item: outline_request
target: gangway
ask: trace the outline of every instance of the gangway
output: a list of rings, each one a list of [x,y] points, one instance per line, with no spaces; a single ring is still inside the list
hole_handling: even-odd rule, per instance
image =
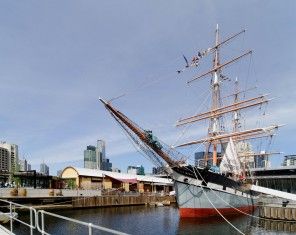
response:
[[[250,188],[252,190],[261,193],[278,197],[285,199],[296,201],[296,194],[289,193],[281,191],[268,188],[260,186],[255,185],[251,185]]]

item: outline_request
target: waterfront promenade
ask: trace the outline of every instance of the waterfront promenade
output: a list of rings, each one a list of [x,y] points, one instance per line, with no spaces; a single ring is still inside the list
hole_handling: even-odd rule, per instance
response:
[[[20,197],[37,198],[53,196],[57,197],[62,196],[60,197],[65,197],[86,196],[101,196],[102,192],[101,190],[94,190],[88,189],[90,190],[74,189],[44,189],[24,188],[19,188],[18,190],[18,194],[14,196],[11,195],[11,190],[12,192],[13,188],[0,188],[0,198],[13,198]],[[24,189],[26,190],[26,194],[22,193]]]

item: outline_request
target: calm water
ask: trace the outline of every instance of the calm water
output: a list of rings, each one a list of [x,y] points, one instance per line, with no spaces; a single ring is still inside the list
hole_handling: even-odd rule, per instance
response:
[[[149,234],[153,235],[186,234],[203,234],[207,235],[216,234],[222,235],[235,234],[239,233],[224,221],[219,219],[210,220],[184,219],[179,218],[178,210],[175,206],[165,207],[156,207],[134,206],[132,207],[104,208],[77,210],[54,211],[58,214],[114,229],[131,234]],[[287,223],[278,223],[261,221],[244,216],[230,220],[233,224],[246,234],[296,234],[296,222],[292,225]],[[57,219],[45,217],[47,231],[51,234],[66,234],[70,235],[79,234],[87,234],[87,228]],[[15,229],[16,234],[29,234],[29,230],[22,225],[17,225]],[[27,219],[25,215],[20,215],[20,219]],[[92,234],[109,234],[102,232],[95,232]],[[35,234],[40,234],[36,232]]]

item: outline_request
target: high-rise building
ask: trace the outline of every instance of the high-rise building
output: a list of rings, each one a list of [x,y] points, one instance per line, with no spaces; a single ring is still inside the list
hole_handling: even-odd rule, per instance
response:
[[[116,172],[121,173],[121,170],[118,168],[112,168],[112,172]]]
[[[159,175],[166,174],[166,172],[164,168],[165,167],[153,167],[152,170],[152,174],[155,175]]]
[[[108,160],[110,159],[106,158],[104,159],[106,160],[102,161],[101,166],[101,170],[110,171],[112,171],[112,163]]]
[[[93,169],[98,169],[98,160],[96,152],[96,147],[94,146],[89,145],[85,151],[84,149],[84,168]]]
[[[97,145],[96,154],[98,161],[98,169],[103,169],[102,162],[105,162],[106,161],[105,148],[105,142],[102,140],[97,140]]]
[[[40,173],[42,173],[44,175],[49,175],[49,168],[45,163],[41,163],[40,166]]]
[[[19,171],[27,171],[28,169],[28,167],[27,160],[25,159],[21,160],[19,160]]]
[[[296,165],[296,155],[286,155],[288,156],[284,156],[284,161],[282,165],[285,166],[289,166]]]
[[[144,167],[142,165],[140,166],[128,166],[127,171],[128,174],[141,175],[145,175]]]
[[[13,174],[16,170],[18,163],[18,146],[14,144],[10,144],[6,142],[0,142],[0,148],[5,149],[7,150],[8,154],[8,158],[4,157],[3,160],[5,159],[9,161],[7,161],[8,171],[11,172]],[[7,163],[4,163],[4,167],[6,164]],[[7,155],[7,153],[4,154]]]
[[[31,171],[31,164],[27,164],[27,171]]]
[[[7,171],[8,173],[9,169],[9,157],[10,159],[9,151],[5,148],[0,147],[0,171]]]
[[[93,146],[87,146],[87,148],[88,149],[84,150],[84,168],[95,169],[99,169],[108,171],[112,171],[112,164],[109,159],[106,158],[105,146],[105,142],[102,140],[97,140],[97,147]]]

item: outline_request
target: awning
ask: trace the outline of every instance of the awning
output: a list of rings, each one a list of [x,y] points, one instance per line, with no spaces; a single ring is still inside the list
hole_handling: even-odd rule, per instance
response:
[[[114,179],[123,183],[127,183],[136,184],[138,182],[136,178],[127,179],[117,178],[112,177],[108,175],[105,176],[109,176],[107,177]]]

